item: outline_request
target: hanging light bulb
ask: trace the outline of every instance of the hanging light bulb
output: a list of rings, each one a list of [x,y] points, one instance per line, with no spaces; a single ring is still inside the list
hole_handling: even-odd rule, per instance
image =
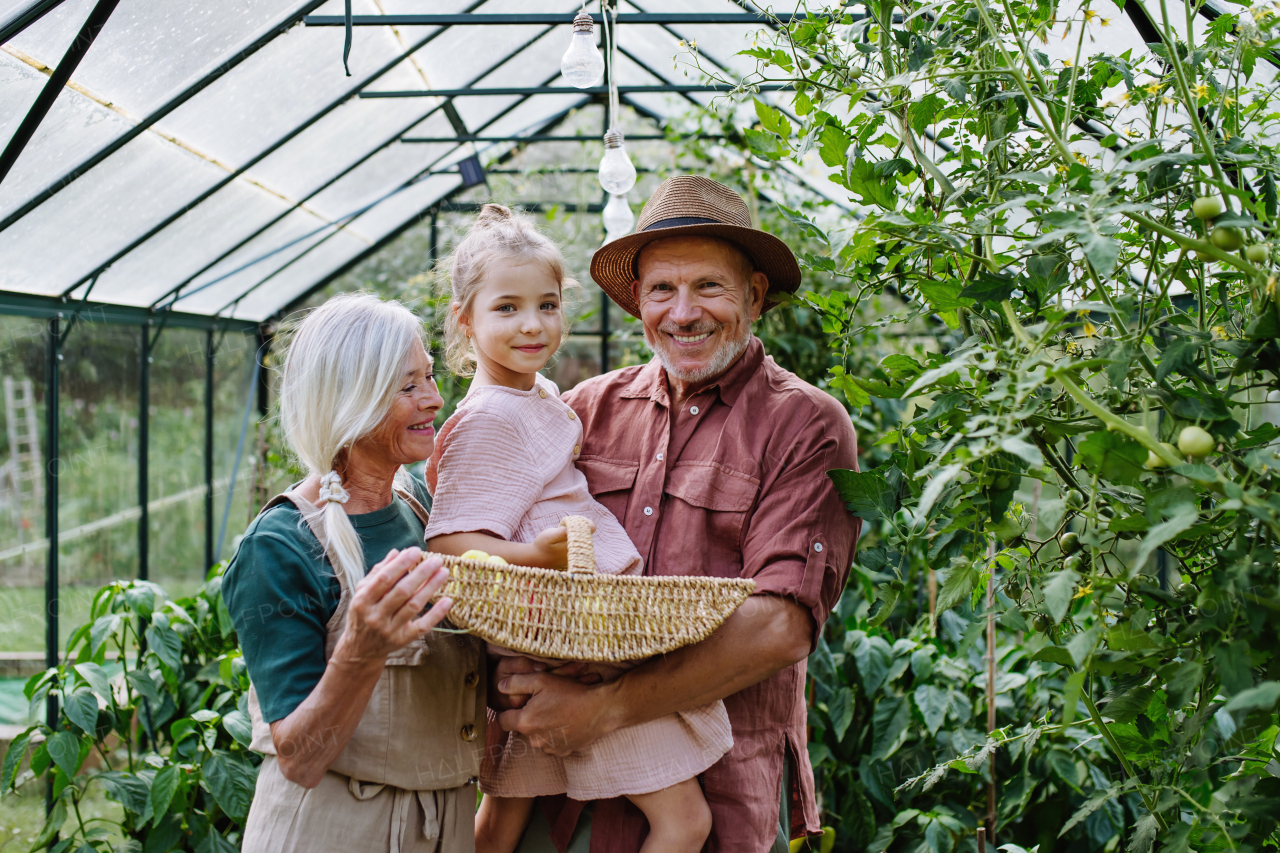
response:
[[[623,133],[616,129],[611,129],[604,135],[605,152],[600,163],[598,175],[602,187],[612,195],[624,195],[636,184],[636,171],[625,150]]]
[[[611,196],[603,211],[602,219],[606,232],[606,242],[610,242],[630,232],[636,220],[625,195],[611,195]]]
[[[573,23],[574,31],[571,43],[561,60],[561,72],[570,85],[580,89],[591,87],[599,84],[603,76],[605,65],[604,60],[596,46],[593,34],[593,22],[590,14],[583,10],[576,15]]]

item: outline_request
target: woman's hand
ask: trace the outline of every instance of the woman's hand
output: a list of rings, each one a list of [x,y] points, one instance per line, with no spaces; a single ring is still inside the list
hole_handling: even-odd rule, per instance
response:
[[[414,546],[403,551],[392,549],[383,561],[374,566],[353,593],[343,633],[330,663],[382,663],[388,655],[402,648],[430,631],[444,619],[451,606],[451,598],[442,598],[425,613],[421,612],[429,601],[447,582],[449,574],[438,557],[424,558],[422,550]]]

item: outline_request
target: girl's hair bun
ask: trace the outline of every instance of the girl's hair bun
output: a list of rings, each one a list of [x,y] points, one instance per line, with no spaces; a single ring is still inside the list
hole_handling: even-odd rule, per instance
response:
[[[477,225],[484,225],[511,220],[512,216],[511,210],[504,205],[491,203],[485,203],[481,209],[477,217]]]

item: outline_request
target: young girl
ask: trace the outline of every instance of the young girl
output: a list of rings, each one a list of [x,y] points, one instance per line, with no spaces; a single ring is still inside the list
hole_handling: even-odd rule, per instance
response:
[[[469,392],[442,428],[426,473],[435,504],[425,533],[430,551],[459,555],[474,548],[522,565],[564,568],[566,560],[565,530],[558,524],[567,515],[585,516],[595,523],[594,542],[598,572],[640,575],[643,562],[619,521],[591,497],[584,475],[574,465],[582,443],[582,427],[571,407],[560,400],[556,385],[539,374],[561,342],[564,332],[562,294],[568,280],[558,248],[524,219],[500,205],[487,204],[456,251],[451,264],[452,304],[445,331],[450,366],[459,373],[475,369]],[[722,702],[611,733],[571,756],[559,759],[534,748],[520,734],[511,733],[500,756],[487,755],[479,779],[484,796],[475,825],[478,853],[512,853],[531,815],[534,796],[565,793],[580,801],[626,796],[643,811],[651,827],[642,853],[700,850],[711,830],[711,815],[696,778],[732,747],[731,728]],[[594,666],[592,671],[610,681],[627,667]],[[491,647],[491,654],[514,653]]]

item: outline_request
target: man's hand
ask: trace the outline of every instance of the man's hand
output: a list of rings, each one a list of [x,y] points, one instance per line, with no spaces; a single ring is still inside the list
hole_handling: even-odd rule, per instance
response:
[[[509,694],[502,691],[498,686],[510,676],[541,672],[547,670],[547,664],[520,655],[491,655],[489,673],[489,705],[499,712],[522,708],[529,698],[528,694]]]
[[[612,721],[616,703],[613,696],[613,684],[583,685],[575,679],[542,672],[507,677],[498,682],[498,690],[509,695],[528,695],[521,708],[500,713],[500,722],[504,730],[517,731],[525,735],[533,746],[549,754],[564,757],[588,745],[615,728]]]

